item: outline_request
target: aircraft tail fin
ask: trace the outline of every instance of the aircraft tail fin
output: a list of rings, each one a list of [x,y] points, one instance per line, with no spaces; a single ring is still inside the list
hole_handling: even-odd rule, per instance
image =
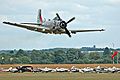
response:
[[[41,9],[38,10],[37,22],[38,24],[42,24],[43,20],[41,14]]]

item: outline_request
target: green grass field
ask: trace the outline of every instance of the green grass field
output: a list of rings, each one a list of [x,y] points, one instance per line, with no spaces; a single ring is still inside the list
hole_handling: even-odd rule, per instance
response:
[[[2,73],[4,72],[0,73],[0,80],[120,80],[120,73],[99,73],[101,74],[93,73],[67,73],[69,72],[65,73]]]

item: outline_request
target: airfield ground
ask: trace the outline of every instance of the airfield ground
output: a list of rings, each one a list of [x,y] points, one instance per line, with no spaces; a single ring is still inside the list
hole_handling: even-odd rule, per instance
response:
[[[118,73],[98,73],[100,74],[92,73],[67,73],[69,72],[65,73],[30,73],[24,72],[26,73],[0,73],[0,80],[120,80],[120,74]]]
[[[12,67],[23,66],[27,65],[28,66],[33,66],[34,68],[39,67],[37,68],[42,68],[46,67],[53,68],[59,67],[60,68],[72,68],[70,67],[74,66],[78,68],[91,67],[93,68],[98,66],[105,67],[113,67],[114,66],[120,68],[120,64],[2,64],[1,66],[0,64],[0,68],[7,68]]]
[[[29,72],[21,73],[16,73],[4,72],[0,72],[0,80],[120,80],[120,73],[78,73],[80,72],[74,73],[67,72],[63,73],[40,73],[42,72],[36,73]],[[103,67],[114,67],[112,66],[119,67],[120,69],[120,64],[113,64],[115,65],[111,64],[23,64],[26,65],[30,65],[34,67],[48,67],[53,68],[60,67],[67,68],[71,68],[71,66],[75,66],[79,68],[90,66],[88,67],[97,67],[99,65]],[[10,65],[11,64],[7,65],[0,65],[0,68],[8,68],[12,66],[12,67],[16,67],[17,66],[24,65],[22,64],[14,64]]]

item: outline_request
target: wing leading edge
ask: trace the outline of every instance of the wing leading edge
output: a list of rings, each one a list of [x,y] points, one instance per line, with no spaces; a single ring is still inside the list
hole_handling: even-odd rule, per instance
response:
[[[2,22],[5,24],[11,25],[19,27],[28,29],[29,30],[40,32],[45,33],[51,33],[51,31],[47,28],[45,28],[41,26],[41,27],[39,25],[35,24],[37,25],[30,24],[20,23],[16,23],[6,22]],[[40,27],[36,27],[38,26],[39,26]]]

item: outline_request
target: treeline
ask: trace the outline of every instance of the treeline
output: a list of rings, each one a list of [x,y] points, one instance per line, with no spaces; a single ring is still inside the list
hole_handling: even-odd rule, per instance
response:
[[[56,49],[40,50],[30,50],[32,51],[26,50],[21,50],[23,49],[15,50],[11,50],[7,52],[4,52],[0,53],[0,63],[3,64],[63,64],[61,63],[70,64],[79,64],[77,63],[84,64],[89,64],[94,63],[92,64],[98,63],[102,63],[100,64],[107,63],[112,63],[112,61],[111,57],[112,53],[110,49],[109,48],[105,48],[103,52],[99,53],[96,51],[97,52],[84,53],[86,52],[82,53],[80,49],[69,48],[65,49],[67,48],[56,48]]]

